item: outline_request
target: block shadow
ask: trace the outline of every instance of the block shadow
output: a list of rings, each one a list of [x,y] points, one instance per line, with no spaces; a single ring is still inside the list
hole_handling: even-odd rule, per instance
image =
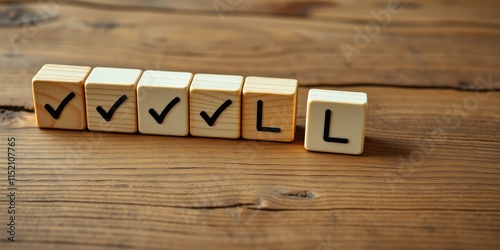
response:
[[[377,138],[372,136],[366,136],[364,144],[364,152],[359,156],[363,157],[380,156],[390,156],[405,155],[411,153],[412,148],[406,144],[404,142],[381,138]],[[305,126],[296,126],[296,132],[295,139],[293,142],[294,145],[299,145],[303,147],[304,142],[305,138]],[[325,154],[332,154],[330,153],[322,153]],[[316,153],[321,153],[320,151]]]

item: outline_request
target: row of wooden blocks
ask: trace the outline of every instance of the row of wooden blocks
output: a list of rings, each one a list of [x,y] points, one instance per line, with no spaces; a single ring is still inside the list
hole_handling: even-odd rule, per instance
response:
[[[195,74],[184,72],[156,71],[145,71],[134,69],[108,68],[47,64],[42,67],[32,80],[37,126],[44,128],[51,128],[117,132],[183,136],[194,136],[236,139],[241,137],[245,139],[288,142],[293,141],[295,135],[298,85],[297,80],[289,79],[206,74]],[[367,108],[367,97],[365,93],[348,92],[314,89],[309,91],[306,121],[305,149],[315,151],[354,154],[361,154],[363,150]]]

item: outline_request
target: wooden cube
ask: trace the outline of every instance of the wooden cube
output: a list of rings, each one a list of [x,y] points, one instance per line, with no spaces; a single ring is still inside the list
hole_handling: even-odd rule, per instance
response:
[[[364,93],[313,89],[309,91],[307,104],[306,125],[305,140],[304,145],[307,150],[314,151],[349,154],[362,154],[364,146],[365,130],[367,115],[367,95]]]
[[[296,79],[267,78],[261,77],[247,77],[243,88],[242,137],[246,139],[289,142],[293,141],[295,136],[296,112],[297,103],[298,83]]]
[[[36,120],[37,125],[42,128],[56,128],[61,129],[84,130],[86,126],[85,101],[84,82],[91,70],[91,67],[48,64],[45,64],[34,77],[32,82]]]
[[[189,88],[193,75],[192,73],[182,72],[154,71],[150,70],[144,72],[137,86],[138,114],[138,124],[140,133],[149,134],[184,136],[189,135]]]
[[[142,71],[138,69],[132,69],[110,68],[99,67],[92,70],[85,83],[86,100],[87,110],[87,121],[89,130],[98,131],[133,133],[137,132],[136,85],[141,75]]]
[[[194,136],[223,138],[236,139],[240,137],[241,133],[241,93],[243,85],[243,76],[226,75],[196,74],[190,86],[190,133]]]

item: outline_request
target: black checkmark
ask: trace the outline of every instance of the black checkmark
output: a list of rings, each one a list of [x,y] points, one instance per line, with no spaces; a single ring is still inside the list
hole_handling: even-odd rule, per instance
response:
[[[122,95],[112,106],[108,112],[107,112],[100,106],[96,107],[96,109],[104,119],[108,122],[110,121],[113,115],[117,109],[121,104],[127,100],[127,96],[126,95]]]
[[[215,112],[212,116],[213,117],[209,117],[205,111],[200,112],[200,114],[209,126],[213,126],[215,122],[222,112],[233,103],[232,102],[231,100],[226,100]]]
[[[51,105],[47,104],[44,105],[44,108],[51,114],[53,118],[57,120],[60,116],[61,113],[64,108],[75,96],[75,95],[72,91],[71,93],[67,95],[57,108],[56,110],[53,109]]]
[[[153,108],[149,109],[149,112],[152,117],[156,120],[158,124],[161,124],[168,113],[176,104],[180,102],[180,98],[179,97],[175,97],[164,109],[160,115],[158,115],[156,111]]]

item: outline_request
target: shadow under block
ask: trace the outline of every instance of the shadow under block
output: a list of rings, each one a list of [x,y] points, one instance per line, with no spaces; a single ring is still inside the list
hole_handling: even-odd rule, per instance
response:
[[[364,146],[365,130],[367,115],[367,96],[365,93],[313,89],[309,91],[307,103],[306,125],[304,146],[307,150],[334,153],[353,154],[357,155],[362,154]]]
[[[296,114],[297,104],[298,82],[294,79],[269,78],[259,77],[247,77],[243,88],[242,137],[246,139],[259,140],[290,142],[294,140],[295,134]]]
[[[122,132],[127,133],[137,133],[136,85],[141,75],[142,71],[138,69],[130,69],[110,68],[96,67],[89,75],[85,83],[88,129],[95,131]]]
[[[61,129],[84,130],[87,126],[86,120],[84,82],[91,70],[91,67],[48,64],[45,64],[33,78],[32,83],[37,126],[43,128],[56,128]]]
[[[138,123],[139,133],[150,134],[184,136],[189,135],[189,88],[193,75],[193,73],[181,72],[155,71],[149,70],[144,72],[137,86]]]
[[[241,133],[241,93],[243,86],[243,76],[226,75],[196,74],[190,86],[190,133],[194,136],[223,138],[236,139],[240,137]]]

